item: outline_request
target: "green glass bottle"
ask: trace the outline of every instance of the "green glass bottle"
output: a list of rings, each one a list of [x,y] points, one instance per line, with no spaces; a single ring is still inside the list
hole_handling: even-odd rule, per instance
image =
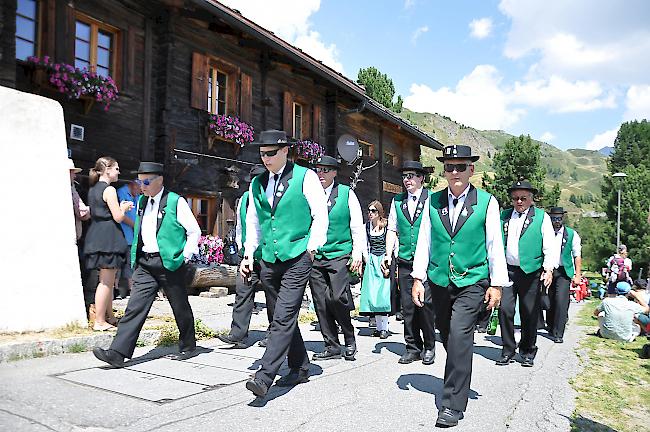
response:
[[[495,307],[492,311],[489,321],[488,325],[487,332],[490,335],[495,335],[496,333],[497,328],[499,325],[499,315],[498,317],[499,308]]]

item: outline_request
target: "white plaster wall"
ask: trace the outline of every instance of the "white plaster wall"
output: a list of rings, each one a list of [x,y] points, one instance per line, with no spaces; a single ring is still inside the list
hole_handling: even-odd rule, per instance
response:
[[[80,272],[75,241],[75,230],[68,171],[66,167],[67,153],[66,134],[62,107],[54,100],[0,86],[0,186],[2,193],[0,208],[0,332],[32,331],[60,327],[73,322],[86,326],[86,320]]]

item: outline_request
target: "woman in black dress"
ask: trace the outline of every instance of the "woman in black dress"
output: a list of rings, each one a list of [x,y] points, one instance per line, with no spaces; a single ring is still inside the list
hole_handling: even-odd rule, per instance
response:
[[[90,170],[89,180],[91,187],[88,194],[88,203],[91,209],[91,223],[85,239],[84,252],[86,269],[98,269],[99,281],[95,295],[95,304],[96,316],[93,329],[99,331],[113,329],[117,322],[113,314],[112,304],[114,283],[117,270],[125,263],[128,246],[119,223],[124,219],[125,213],[131,209],[133,205],[129,200],[118,203],[116,189],[109,184],[116,182],[120,171],[117,161],[110,157],[104,156],[97,160],[94,168]]]

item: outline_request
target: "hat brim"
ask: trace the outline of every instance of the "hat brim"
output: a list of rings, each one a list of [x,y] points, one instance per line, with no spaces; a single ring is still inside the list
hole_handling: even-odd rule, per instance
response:
[[[320,166],[324,167],[333,168],[337,170],[341,169],[340,168],[340,166],[338,165],[324,163],[320,163],[316,162],[315,164],[314,162],[314,166]]]
[[[474,162],[478,161],[480,158],[480,156],[457,157],[447,157],[444,156],[440,157],[436,157],[437,160],[444,163],[447,160],[459,160],[457,159],[468,160]]]
[[[526,190],[532,192],[533,195],[537,195],[538,194],[538,190],[534,188],[520,187],[512,187],[507,189],[508,193],[510,193],[515,190]]]
[[[549,212],[549,215],[557,214],[558,215],[563,215],[569,213],[566,210],[562,212],[552,212],[554,211]]]
[[[83,172],[81,168],[76,168],[76,167],[74,168],[70,168],[69,170],[76,174],[77,173]]]
[[[271,146],[286,147],[291,146],[297,142],[297,140],[289,139],[288,138],[286,142],[266,142],[254,141],[247,144],[247,146],[256,147],[267,146]]]

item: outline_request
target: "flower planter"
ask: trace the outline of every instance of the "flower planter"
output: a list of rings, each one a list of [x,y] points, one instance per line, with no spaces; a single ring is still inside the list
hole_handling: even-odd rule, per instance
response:
[[[213,146],[223,144],[228,144],[232,145],[235,155],[238,155],[241,147],[237,142],[231,139],[228,139],[221,136],[213,133],[209,133],[208,138],[208,149],[211,150]]]

